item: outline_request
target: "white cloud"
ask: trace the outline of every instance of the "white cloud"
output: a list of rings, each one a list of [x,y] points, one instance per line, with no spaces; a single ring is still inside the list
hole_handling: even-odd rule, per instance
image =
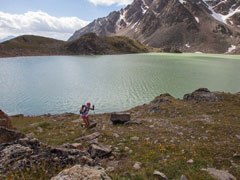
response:
[[[119,6],[123,5],[127,5],[133,2],[133,0],[89,0],[90,2],[96,5],[105,5],[109,6],[114,4],[121,5]]]
[[[13,14],[5,13],[0,11],[0,37],[1,39],[8,36],[17,36],[27,34],[37,35],[54,38],[58,39],[67,40],[73,33],[75,31],[81,28],[89,23],[90,22],[84,21],[76,17],[63,17],[59,18],[52,16],[51,16],[44,12],[40,11],[34,12],[30,11],[26,13],[22,14]]]

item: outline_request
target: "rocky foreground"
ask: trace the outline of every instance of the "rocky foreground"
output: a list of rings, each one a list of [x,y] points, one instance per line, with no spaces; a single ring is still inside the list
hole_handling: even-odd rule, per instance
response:
[[[240,180],[240,93],[234,94],[229,94],[218,92],[211,92],[206,89],[200,89],[192,93],[185,95],[183,100],[177,99],[168,94],[162,94],[148,104],[134,108],[126,112],[111,114],[103,114],[91,116],[92,121],[97,122],[97,126],[91,129],[85,129],[79,115],[68,113],[57,115],[46,115],[34,117],[27,117],[20,115],[9,117],[5,113],[0,114],[0,169],[0,179],[39,179],[66,180],[91,179],[95,180],[112,179],[151,179],[206,180]]]

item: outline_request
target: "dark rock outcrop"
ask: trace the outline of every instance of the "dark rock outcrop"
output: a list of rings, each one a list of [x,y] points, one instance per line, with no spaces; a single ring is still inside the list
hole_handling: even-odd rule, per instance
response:
[[[86,152],[73,149],[57,148],[48,146],[42,143],[38,140],[33,138],[22,138],[10,143],[4,143],[0,145],[0,177],[7,175],[10,171],[20,170],[24,168],[43,163],[51,163],[55,165],[63,168],[69,165],[80,164],[86,160],[82,159],[90,155]]]
[[[151,102],[150,103],[148,109],[150,110],[146,111],[151,114],[158,113],[160,113],[162,109],[161,106],[163,106],[171,103],[174,98],[175,97],[173,97],[169,94],[161,94],[161,95],[157,97]]]
[[[131,115],[128,113],[112,113],[110,119],[114,125],[119,124],[123,124],[131,120]]]
[[[9,129],[12,128],[11,120],[10,120],[9,116],[0,109],[0,127],[4,127]]]
[[[218,93],[209,91],[207,88],[201,88],[197,90],[192,93],[184,95],[183,100],[188,101],[205,102],[215,102],[223,100],[223,97]]]
[[[15,130],[8,129],[6,128],[0,127],[0,144],[5,143],[9,143],[25,137],[25,135]]]

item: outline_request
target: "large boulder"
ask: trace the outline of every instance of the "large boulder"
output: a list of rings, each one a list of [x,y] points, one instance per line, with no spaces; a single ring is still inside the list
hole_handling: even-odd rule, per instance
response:
[[[114,125],[117,124],[123,124],[131,120],[131,115],[128,113],[112,113],[110,119],[113,123]]]
[[[9,129],[12,128],[11,120],[10,120],[9,116],[0,109],[0,127],[4,127]]]
[[[224,170],[220,170],[213,168],[209,168],[205,169],[202,169],[208,172],[210,176],[211,175],[214,179],[219,180],[237,180],[233,175],[228,172]]]
[[[53,180],[111,180],[111,178],[105,171],[102,167],[98,166],[90,167],[92,166],[87,166],[75,165],[75,166],[69,169],[66,169],[61,172],[56,176],[50,179]]]
[[[201,88],[197,90],[192,93],[184,95],[184,98],[182,98],[186,101],[190,101],[203,102],[215,102],[223,100],[223,97],[218,93],[209,91],[207,88]]]
[[[21,138],[24,138],[25,136],[25,135],[17,131],[9,129],[2,127],[0,127],[0,144],[4,143],[8,143],[12,142]]]
[[[99,157],[97,158],[102,158],[110,155],[112,151],[110,147],[108,146],[106,146],[102,144],[98,143],[99,144],[91,144],[89,147],[88,153],[89,152],[91,157],[94,158]]]

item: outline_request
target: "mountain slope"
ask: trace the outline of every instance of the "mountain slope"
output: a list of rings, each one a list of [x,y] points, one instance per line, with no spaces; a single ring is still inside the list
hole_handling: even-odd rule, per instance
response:
[[[93,33],[89,33],[76,40],[71,42],[67,42],[38,36],[27,35],[21,36],[11,40],[1,43],[0,44],[0,57],[4,57],[27,56],[34,56],[55,55],[75,55],[108,54],[112,54],[135,53],[139,53],[148,52],[148,48],[137,41],[126,37],[100,37]]]
[[[189,52],[201,51],[211,53],[227,53],[230,47],[239,45],[240,39],[239,16],[240,8],[240,3],[236,0],[225,0],[223,4],[222,1],[184,0],[135,0],[132,4],[121,10],[110,13],[109,16],[95,20],[85,27],[75,32],[69,41],[76,39],[86,33],[93,32],[98,35],[105,36],[121,35],[134,38],[147,45],[154,47],[169,47],[169,46],[178,48],[182,51]],[[233,48],[231,52],[235,52]]]
[[[54,39],[37,36],[29,35],[23,35],[25,36],[20,36],[16,38],[0,43],[0,57],[5,57],[26,56],[32,56],[51,55],[62,55],[65,53],[62,48],[65,43],[64,41],[56,40]]]
[[[74,54],[79,54],[77,53],[81,52],[81,54],[114,54],[131,53],[146,52],[148,51],[147,47],[136,41],[136,40],[125,37],[100,37],[93,33],[88,33],[90,34],[86,34],[78,39],[74,41],[67,43],[65,46],[68,52],[70,52]]]

